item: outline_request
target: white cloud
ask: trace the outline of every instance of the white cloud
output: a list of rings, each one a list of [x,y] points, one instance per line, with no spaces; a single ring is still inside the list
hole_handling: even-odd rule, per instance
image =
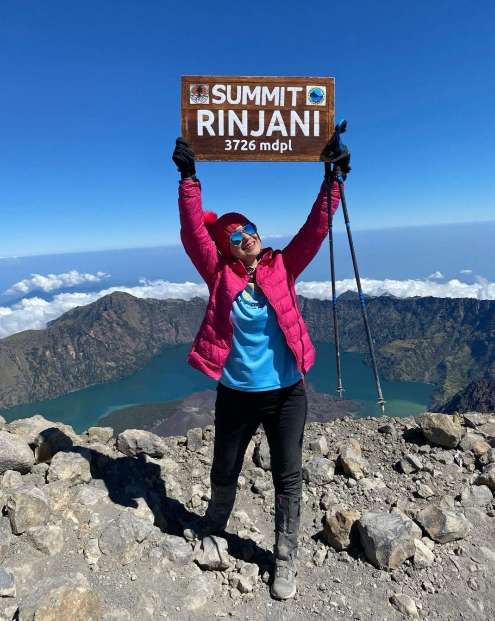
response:
[[[130,287],[113,287],[90,293],[77,292],[56,294],[50,302],[37,297],[22,300],[8,307],[0,307],[0,338],[28,329],[41,329],[46,327],[47,322],[53,320],[74,307],[88,304],[103,296],[116,291],[123,291],[140,298],[150,298],[161,299],[176,298],[188,300],[197,296],[206,298],[208,294],[206,285],[191,282],[175,283],[162,280],[153,280],[141,279],[138,286]],[[495,299],[495,283],[491,283],[479,276],[474,284],[467,284],[455,279],[441,284],[430,280],[377,280],[362,278],[362,286],[365,294],[377,296],[384,294],[390,294],[402,298],[419,296],[423,297],[427,296],[451,298]],[[324,299],[331,299],[331,282],[299,282],[296,287],[298,294],[311,298]],[[355,279],[346,279],[336,282],[337,295],[349,290],[356,291]]]
[[[9,307],[0,307],[0,338],[28,329],[43,329],[49,321],[53,320],[74,307],[86,305],[102,297],[115,291],[123,291],[140,298],[146,298],[165,299],[169,298],[190,299],[197,296],[207,297],[207,285],[189,282],[179,283],[173,283],[161,280],[151,281],[140,279],[140,285],[132,287],[112,287],[95,292],[86,293],[82,292],[68,293],[61,293],[54,296],[52,300],[48,301],[38,297],[23,299]]]
[[[455,278],[444,283],[437,283],[430,280],[418,280],[414,279],[406,280],[397,280],[387,279],[383,280],[361,279],[362,288],[365,294],[376,296],[386,294],[390,294],[400,298],[415,297],[421,297],[462,298],[495,299],[495,283],[491,283],[479,276],[474,284],[466,284]],[[299,294],[310,298],[331,299],[331,282],[326,282],[301,282],[296,285],[296,289]],[[354,279],[337,280],[336,286],[337,296],[346,291],[358,291]]]
[[[472,270],[470,269],[463,269],[462,271],[461,269],[459,273],[464,274],[472,274]]]
[[[5,293],[10,294],[20,293],[24,295],[34,290],[42,290],[46,292],[50,292],[63,287],[74,287],[85,282],[98,282],[105,278],[109,277],[109,274],[99,271],[95,274],[87,273],[81,273],[76,270],[72,270],[65,273],[44,275],[38,274],[31,274],[31,278],[27,278],[20,281],[11,286]]]
[[[443,279],[444,277],[444,275],[439,271],[435,271],[426,278],[429,279]]]

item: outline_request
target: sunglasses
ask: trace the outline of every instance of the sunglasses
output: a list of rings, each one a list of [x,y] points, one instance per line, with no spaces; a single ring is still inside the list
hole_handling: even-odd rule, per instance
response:
[[[235,246],[240,246],[243,240],[243,234],[252,235],[250,236],[257,234],[257,230],[256,226],[252,223],[248,223],[242,227],[242,229],[233,232],[230,236],[230,243]]]

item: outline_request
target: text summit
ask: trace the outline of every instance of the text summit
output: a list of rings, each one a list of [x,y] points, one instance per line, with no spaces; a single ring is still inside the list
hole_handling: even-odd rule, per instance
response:
[[[253,113],[249,119],[248,110],[225,110],[197,109],[197,135],[204,136],[206,131],[209,136],[233,136],[238,135],[255,137],[270,136],[278,132],[280,136],[291,137],[296,136],[298,131],[304,136],[313,136],[318,137],[320,133],[320,110],[304,110],[302,116],[294,109],[285,112],[285,121],[281,110],[257,110],[257,121],[253,119]],[[295,107],[304,87],[291,86],[275,87],[271,88],[264,86],[251,87],[247,85],[237,86],[235,96],[231,85],[215,84],[212,88],[212,104],[246,105],[250,102],[263,107],[269,102],[279,106],[290,105]]]

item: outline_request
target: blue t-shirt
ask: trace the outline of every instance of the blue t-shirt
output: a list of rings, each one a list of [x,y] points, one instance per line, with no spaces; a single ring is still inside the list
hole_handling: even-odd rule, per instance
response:
[[[282,388],[298,382],[302,377],[293,354],[287,344],[284,334],[280,328],[274,311],[263,292],[250,283],[234,301],[230,317],[233,325],[233,333],[232,348],[224,368],[220,383],[234,389],[246,391],[261,391]]]

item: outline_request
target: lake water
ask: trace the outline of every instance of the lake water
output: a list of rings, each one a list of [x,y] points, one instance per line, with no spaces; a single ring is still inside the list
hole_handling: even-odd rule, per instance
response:
[[[150,362],[145,368],[129,377],[113,382],[93,386],[58,398],[15,407],[0,411],[1,415],[8,421],[40,414],[49,420],[62,422],[72,425],[78,434],[97,423],[101,417],[125,406],[180,399],[194,392],[215,388],[216,383],[187,365],[186,357],[191,345],[182,345],[169,348]],[[361,401],[365,404],[359,416],[379,415],[380,411],[376,401],[376,393],[372,370],[364,363],[362,354],[344,352],[342,356],[343,378],[346,398]],[[426,410],[433,389],[431,385],[421,383],[387,382],[382,380],[382,389],[386,403],[386,414],[390,416],[405,416],[416,415]],[[335,350],[332,344],[316,344],[318,354],[316,363],[306,378],[317,391],[334,394],[336,385],[335,374]]]

